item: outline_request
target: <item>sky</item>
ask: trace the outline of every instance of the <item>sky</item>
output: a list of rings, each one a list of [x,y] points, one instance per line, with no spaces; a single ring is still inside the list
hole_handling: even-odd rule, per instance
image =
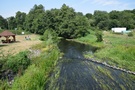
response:
[[[93,14],[95,10],[98,10],[110,12],[110,11],[115,10],[121,11],[124,10],[131,10],[135,9],[135,0],[0,0],[0,15],[5,18],[7,18],[11,16],[15,16],[17,11],[19,11],[27,13],[32,9],[35,4],[39,5],[42,4],[44,6],[45,10],[49,10],[53,8],[57,8],[57,9],[61,8],[62,5],[65,4],[69,6],[70,7],[74,8],[76,12],[82,12],[84,14],[88,13],[92,13]]]

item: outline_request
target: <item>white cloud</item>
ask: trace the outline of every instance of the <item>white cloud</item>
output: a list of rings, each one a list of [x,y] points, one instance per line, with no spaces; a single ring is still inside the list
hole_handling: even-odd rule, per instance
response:
[[[132,5],[133,1],[132,3],[130,2],[126,2],[123,0],[93,0],[92,4],[99,5],[99,6],[108,7],[108,9],[111,8],[117,10],[131,9],[130,5]]]
[[[92,4],[93,3],[94,4],[103,5],[101,6],[114,5],[118,5],[122,3],[117,0],[93,0]]]

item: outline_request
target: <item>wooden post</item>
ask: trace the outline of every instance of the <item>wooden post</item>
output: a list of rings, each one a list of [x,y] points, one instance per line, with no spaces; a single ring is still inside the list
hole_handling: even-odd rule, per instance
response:
[[[13,36],[13,40],[15,43],[16,40],[15,36]]]

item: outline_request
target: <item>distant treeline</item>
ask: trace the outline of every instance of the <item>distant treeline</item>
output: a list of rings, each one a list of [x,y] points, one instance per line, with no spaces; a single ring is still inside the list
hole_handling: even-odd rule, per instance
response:
[[[28,31],[32,33],[40,34],[44,34],[45,30],[50,30],[48,29],[55,31],[58,35],[58,36],[66,38],[75,38],[84,36],[88,34],[88,29],[93,27],[98,29],[105,30],[109,30],[113,27],[126,27],[127,29],[131,29],[135,28],[135,9],[131,10],[118,11],[114,10],[108,13],[109,12],[104,11],[100,11],[98,10],[94,11],[94,14],[88,13],[85,15],[84,16],[82,12],[74,12],[76,11],[72,8],[64,4],[63,4],[61,8],[60,9],[56,9],[46,10],[45,9],[43,5],[34,5],[32,9],[30,10],[28,14],[18,11],[15,16],[16,17],[12,16],[6,19],[1,16],[0,17],[0,25],[1,29],[8,29],[12,30],[16,28],[18,29],[16,30],[23,30]]]

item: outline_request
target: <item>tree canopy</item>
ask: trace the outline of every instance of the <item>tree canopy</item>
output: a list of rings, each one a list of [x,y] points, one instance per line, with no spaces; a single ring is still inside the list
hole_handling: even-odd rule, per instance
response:
[[[50,29],[51,30],[55,31],[58,35],[58,36],[66,38],[75,38],[87,35],[89,26],[88,20],[85,16],[77,14],[74,9],[64,4],[63,4],[61,8],[59,9],[55,9],[47,10],[45,11],[43,6],[42,5],[36,6],[38,5],[34,5],[34,6],[30,11],[28,15],[26,16],[25,25],[26,30],[32,32],[32,33],[43,34],[45,31]]]
[[[45,10],[44,6],[40,4],[41,5],[34,5],[32,9],[30,10],[28,14],[25,13],[20,11],[16,12],[15,18],[14,16],[8,17],[10,18],[4,19],[1,15],[0,18],[0,27],[3,29],[15,29],[15,28],[24,30],[28,31],[32,33],[41,34],[43,35],[46,30],[52,30],[57,33],[58,36],[66,38],[76,38],[84,36],[88,34],[88,29],[92,27],[97,28],[101,30],[111,30],[111,28],[116,27],[125,27],[128,29],[133,29],[135,26],[135,20],[134,22],[135,16],[135,9],[131,10],[127,10],[119,11],[114,10],[110,12],[103,11],[97,10],[94,11],[94,14],[88,13],[87,12],[84,16],[82,12],[75,12],[75,10],[71,7],[70,7],[65,4],[64,3],[60,9],[53,8],[55,9],[47,10]]]
[[[0,14],[0,29],[3,29],[8,28],[8,24],[6,19],[4,19]]]

